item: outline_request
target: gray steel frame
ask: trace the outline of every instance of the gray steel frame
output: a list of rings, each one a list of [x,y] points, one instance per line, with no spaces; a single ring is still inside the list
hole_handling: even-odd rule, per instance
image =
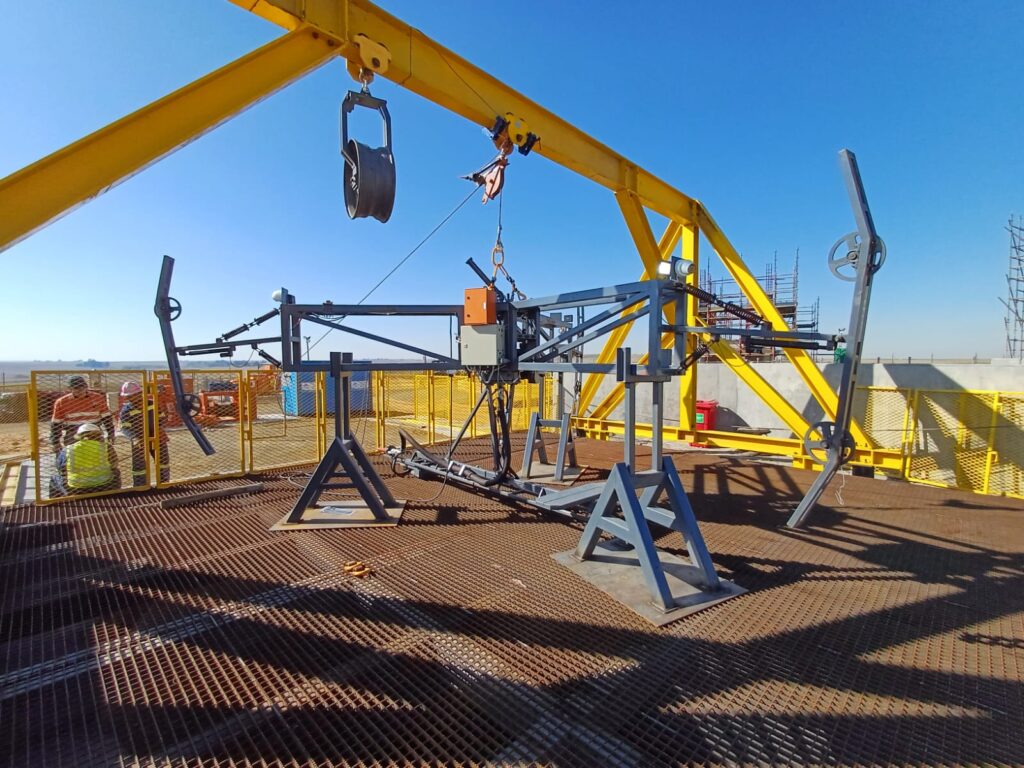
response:
[[[857,227],[857,231],[842,238],[836,243],[856,244],[856,248],[849,251],[844,262],[854,265],[856,272],[855,287],[847,336],[847,354],[843,362],[838,392],[836,418],[834,422],[822,422],[811,427],[811,431],[817,430],[822,438],[816,446],[827,450],[825,466],[787,522],[789,528],[799,528],[805,523],[828,483],[844,463],[848,463],[853,444],[849,429],[852,418],[853,399],[862,352],[873,280],[884,259],[884,244],[877,233],[864,190],[855,154],[845,149],[840,152],[840,164]],[[812,433],[804,437],[811,456]],[[840,276],[834,267],[833,272]]]
[[[858,230],[837,243],[859,241],[857,249],[829,266],[838,274],[835,264],[852,264],[857,270],[849,331],[844,340],[841,336],[793,331],[776,331],[765,325],[749,328],[711,328],[664,324],[663,315],[667,304],[698,300],[684,283],[673,278],[648,280],[517,301],[498,301],[498,316],[505,329],[503,360],[496,368],[494,380],[508,382],[530,373],[613,373],[625,386],[624,462],[635,474],[635,384],[652,384],[653,469],[660,467],[662,456],[663,384],[696,361],[686,357],[686,334],[700,332],[722,337],[744,337],[761,340],[765,345],[833,350],[837,342],[846,340],[848,353],[842,371],[836,422],[815,425],[822,438],[817,447],[828,451],[825,468],[788,523],[798,527],[806,518],[830,478],[849,457],[851,443],[849,433],[852,399],[861,353],[873,274],[881,264],[885,248],[875,231],[854,155],[845,149],[839,155]],[[332,371],[341,376],[358,371],[449,371],[463,367],[459,359],[345,325],[331,318],[378,316],[448,316],[463,324],[463,306],[438,304],[403,305],[383,304],[300,304],[284,290],[279,311],[271,311],[207,344],[176,347],[170,325],[180,311],[180,304],[168,296],[174,259],[165,256],[155,303],[180,416],[206,453],[214,451],[189,413],[190,404],[181,384],[177,355],[214,354],[228,356],[240,347],[251,346],[267,359],[274,359],[258,348],[262,343],[281,342],[281,368],[286,371]],[[351,361],[302,360],[301,324],[304,320],[430,358],[430,362]],[[634,365],[629,349],[618,349],[616,364],[584,363],[576,358],[581,347],[627,323],[648,318],[647,365]],[[233,337],[279,313],[282,335],[248,340]],[[609,305],[589,319],[581,320],[582,307]],[[661,332],[672,332],[676,339],[669,350],[661,349]],[[553,313],[575,307],[579,321],[571,326],[569,317]],[[512,496],[519,500],[524,490],[507,480]]]

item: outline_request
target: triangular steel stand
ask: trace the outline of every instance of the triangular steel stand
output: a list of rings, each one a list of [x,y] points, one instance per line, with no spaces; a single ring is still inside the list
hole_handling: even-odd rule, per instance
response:
[[[520,477],[542,481],[551,480],[556,483],[571,482],[578,478],[582,471],[578,464],[575,444],[570,427],[570,414],[566,411],[559,420],[552,420],[541,419],[538,412],[534,411],[531,415],[523,457]],[[541,431],[541,427],[559,428],[560,432],[555,464],[549,464],[546,444]],[[533,464],[535,454],[539,460],[535,471]]]
[[[297,530],[327,528],[397,526],[407,503],[394,498],[372,465],[364,450],[355,438],[351,436],[347,438],[335,437],[311,476],[294,507],[272,530]],[[316,505],[325,490],[355,489],[359,494],[360,500],[335,501],[321,506]]]
[[[615,465],[594,504],[593,509],[576,550],[555,555],[557,560],[654,623],[663,624],[742,593],[743,589],[717,575],[692,509],[671,459],[664,457],[661,470],[632,474],[624,461]],[[690,561],[656,549],[650,527],[651,522],[682,534]],[[621,542],[600,542],[601,533],[609,533]],[[664,495],[670,510],[655,507]]]

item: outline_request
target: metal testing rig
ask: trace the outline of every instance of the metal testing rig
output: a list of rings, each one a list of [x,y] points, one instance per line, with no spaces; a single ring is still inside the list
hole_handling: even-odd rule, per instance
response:
[[[584,323],[545,325],[541,315],[567,307],[564,296],[528,306],[519,301],[496,302],[496,331],[468,331],[469,346],[459,357],[433,356],[434,364],[443,370],[467,366],[492,380],[486,397],[499,435],[508,392],[517,377],[564,366],[587,373],[578,402],[577,423],[604,419],[623,401],[627,412],[625,476],[609,495],[630,484],[646,498],[651,483],[672,486],[671,478],[643,479],[628,457],[635,433],[632,402],[637,384],[655,387],[655,441],[660,440],[660,390],[668,376],[678,373],[681,430],[692,430],[698,359],[709,350],[756,393],[793,433],[804,440],[717,435],[714,442],[772,451],[804,463],[822,461],[825,469],[789,523],[801,525],[832,474],[845,463],[898,469],[900,453],[876,446],[850,415],[872,277],[884,258],[884,247],[875,232],[852,154],[841,154],[858,230],[839,240],[829,256],[834,273],[856,283],[839,394],[829,386],[807,351],[830,341],[794,335],[705,206],[367,0],[231,0],[241,8],[285,29],[286,33],[254,51],[0,180],[0,252],[329,61],[342,59],[363,88],[342,103],[342,146],[345,206],[350,216],[390,219],[395,181],[389,114],[384,101],[368,94],[374,77],[387,79],[490,130],[501,143],[501,156],[472,176],[491,197],[501,192],[507,153],[538,154],[612,191],[643,266],[641,282],[686,285],[686,292],[669,285],[670,294],[626,286],[568,295],[587,303],[603,297],[623,312],[565,337]],[[692,310],[696,301],[713,301],[697,291],[696,274],[703,239],[736,282],[753,310],[744,333],[782,348],[828,420],[814,425],[737,354],[727,339],[740,333],[703,325]],[[489,491],[545,499],[546,509],[557,509],[552,492],[518,487],[502,456],[491,470],[458,469],[414,446],[400,456],[411,471],[442,473],[447,481],[480,485]],[[286,301],[263,319],[281,314],[282,335],[265,341],[284,341],[284,370],[302,370],[295,326],[305,320],[326,324],[344,316],[368,313],[372,306],[335,313],[336,305],[308,306]],[[343,447],[328,452],[345,469],[364,467],[361,495],[389,501],[386,489],[349,437],[343,412],[335,420]],[[384,120],[383,147],[370,147],[347,136],[347,116],[356,107],[376,109]],[[175,347],[168,325],[181,308],[169,298],[170,267],[165,262],[157,308],[168,350],[199,352]],[[593,364],[563,359],[571,343],[600,330],[605,343]],[[632,325],[645,317],[650,326],[647,352],[636,363],[622,350]],[[178,387],[175,396],[184,420],[205,450],[210,446],[189,414],[190,404]],[[599,383],[611,371],[619,380],[610,393],[594,406]],[[317,369],[340,372],[357,365],[337,355]],[[688,273],[681,281],[671,260],[678,245]],[[648,212],[668,221],[660,238],[653,233]],[[227,351],[234,341],[224,337],[206,351]],[[595,530],[606,518],[591,514]]]
[[[808,452],[821,457],[825,467],[789,521],[795,527],[807,517],[831,476],[849,459],[852,451],[849,422],[873,276],[882,263],[884,248],[874,229],[854,155],[844,150],[839,156],[858,229],[837,241],[828,259],[835,275],[856,281],[848,335],[775,330],[764,319],[687,283],[694,265],[676,257],[660,263],[654,279],[530,299],[507,297],[470,258],[467,262],[484,284],[466,291],[463,304],[302,304],[284,288],[276,294],[279,306],[205,344],[176,346],[171,325],[182,307],[169,293],[174,260],[165,255],[155,302],[180,417],[207,454],[214,450],[194,419],[197,403],[182,389],[179,356],[214,354],[230,357],[236,349],[249,347],[285,371],[329,371],[336,387],[335,437],[281,528],[397,524],[404,506],[388,489],[350,429],[348,376],[357,371],[469,370],[484,384],[479,398],[445,453],[422,445],[402,431],[400,445],[387,449],[395,472],[436,479],[550,513],[587,521],[576,551],[562,554],[567,564],[618,562],[631,553],[658,617],[672,617],[738,593],[738,589],[718,577],[675,467],[662,450],[664,386],[708,352],[708,345],[687,346],[689,337],[708,328],[685,323],[687,304],[703,300],[748,321],[748,328],[722,328],[718,333],[785,348],[830,349],[845,341],[848,349],[839,390],[839,420],[816,424],[805,437]],[[515,385],[523,379],[540,380],[547,374],[613,374],[625,391],[624,456],[605,481],[558,489],[518,476],[511,466],[510,416]],[[460,328],[457,358],[344,324],[346,317],[450,316]],[[358,336],[419,356],[430,362],[352,361],[352,354],[333,352],[328,360],[302,360],[302,322]],[[619,347],[614,363],[584,362],[579,354],[584,346],[638,320],[646,324],[645,364],[635,364],[630,347]],[[492,467],[458,461],[454,455],[470,424],[485,405],[491,427]],[[653,540],[651,524],[681,533],[691,560],[673,571],[686,575],[673,581],[690,587],[673,589]],[[636,461],[636,387],[651,386],[652,419],[651,466],[642,470]],[[343,488],[356,490],[361,500],[355,504],[316,506],[323,491]],[[567,413],[559,412],[560,433],[556,474],[562,471],[572,440]],[[240,339],[247,330],[278,317],[281,335]],[[523,462],[528,468],[540,425],[549,424],[534,413]],[[278,361],[261,347],[280,343],[282,358]],[[618,544],[601,543],[601,533],[610,534]],[[663,349],[664,334],[670,335],[673,343]],[[585,575],[601,580],[601,569]]]

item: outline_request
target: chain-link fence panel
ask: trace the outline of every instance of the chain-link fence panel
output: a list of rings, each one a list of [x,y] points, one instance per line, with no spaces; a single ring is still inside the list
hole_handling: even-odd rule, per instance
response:
[[[213,455],[206,457],[176,413],[169,377],[164,373],[153,376],[151,395],[162,415],[157,428],[156,450],[162,470],[158,485],[162,487],[188,481],[214,477],[237,476],[245,473],[246,454],[243,446],[247,407],[245,381],[241,371],[189,370],[182,373],[183,390],[191,396],[196,421],[215,450]]]
[[[150,487],[150,455],[147,451],[151,426],[145,416],[146,372],[137,370],[36,371],[32,373],[29,409],[30,430],[34,444],[32,477],[33,497],[39,504],[69,497],[89,496]]]
[[[528,429],[531,417],[533,412],[540,410],[539,393],[539,388],[538,384],[526,381],[520,381],[516,386],[513,399],[513,405],[510,422],[510,426],[513,431],[524,431]],[[546,382],[549,386],[544,389],[550,388],[550,382]]]
[[[1024,499],[1024,393],[999,393],[991,430],[992,434],[987,492],[991,494],[1002,494]]]
[[[908,479],[946,487],[955,487],[980,493],[984,492],[988,466],[988,454],[996,393],[961,391],[919,391],[916,398],[914,431],[907,473]]]
[[[428,425],[429,410],[428,377],[426,373],[406,372],[384,372],[380,374],[379,395],[375,403],[375,412],[377,420],[378,447],[385,448],[390,445],[400,445],[399,429],[404,429],[415,439],[424,443],[429,442],[430,437]]]
[[[0,385],[0,507],[24,502],[28,475],[31,469],[32,440],[29,419],[30,395],[28,382],[24,383]]]
[[[250,370],[245,373],[245,431],[247,440],[249,469],[256,472],[290,467],[318,462],[321,457],[321,437],[323,416],[322,385],[323,376],[311,373],[281,373],[271,370]]]

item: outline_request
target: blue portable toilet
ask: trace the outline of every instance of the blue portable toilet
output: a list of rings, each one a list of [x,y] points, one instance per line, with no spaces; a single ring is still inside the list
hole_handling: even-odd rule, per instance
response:
[[[287,372],[282,375],[282,392],[285,414],[292,416],[314,416],[316,412],[315,393],[315,372]],[[370,385],[370,371],[361,371],[350,374],[350,413],[368,412],[372,410],[372,389]],[[328,374],[325,378],[326,394],[326,408],[327,414],[335,413],[334,378]]]

